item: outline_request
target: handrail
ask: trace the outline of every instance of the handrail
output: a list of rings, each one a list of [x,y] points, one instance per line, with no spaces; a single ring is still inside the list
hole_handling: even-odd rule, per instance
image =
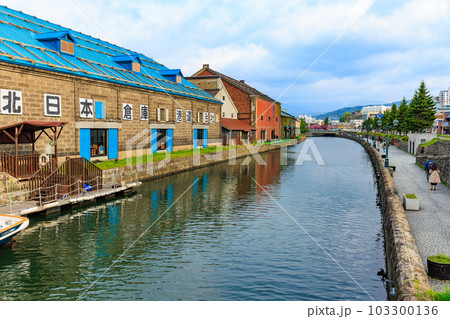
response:
[[[27,178],[35,174],[39,169],[39,160],[40,156],[39,154],[27,155],[18,155],[17,157],[8,153],[3,150],[0,150],[0,171],[8,173],[8,174],[17,178]],[[50,160],[52,160],[53,156],[49,155]]]
[[[77,188],[79,183],[84,184],[91,180],[91,187],[97,190],[103,188],[103,183],[102,170],[89,161],[84,158],[69,158],[49,174],[43,174],[35,176],[31,188],[35,189],[39,188],[39,192],[40,202],[45,202],[57,199],[58,194],[62,195],[69,194]],[[38,194],[34,194],[34,198],[38,196]],[[59,185],[59,188],[55,185]]]

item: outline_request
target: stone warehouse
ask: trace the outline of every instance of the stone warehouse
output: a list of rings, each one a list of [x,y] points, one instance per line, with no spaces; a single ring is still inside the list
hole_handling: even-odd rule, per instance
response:
[[[273,140],[281,137],[280,131],[281,123],[281,104],[265,94],[246,84],[244,80],[239,81],[210,68],[209,64],[204,64],[202,68],[187,79],[204,90],[208,90],[217,98],[224,103],[222,114],[223,118],[235,119],[236,112],[238,121],[243,122],[242,129],[245,133],[246,127],[251,126],[255,128],[255,133],[251,130],[247,135],[256,134],[255,139],[264,141]],[[247,137],[243,137],[241,133],[241,139],[247,139]],[[236,122],[234,126],[239,126]]]
[[[58,155],[63,156],[80,156],[90,160],[101,160],[123,158],[130,154],[127,150],[143,150],[153,152],[203,147],[217,143],[221,137],[221,102],[186,80],[179,69],[170,69],[146,56],[14,10],[0,6],[0,75],[1,105],[0,128],[26,121],[51,121],[66,122],[57,141]],[[36,144],[36,153],[53,153],[56,141],[41,138]],[[31,152],[31,146],[26,142],[18,146],[20,153]],[[11,151],[11,145],[2,145],[3,150]]]

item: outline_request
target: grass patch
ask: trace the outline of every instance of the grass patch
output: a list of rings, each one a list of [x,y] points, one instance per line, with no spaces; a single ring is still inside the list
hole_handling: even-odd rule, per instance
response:
[[[445,264],[450,264],[450,257],[442,253],[437,255],[428,257],[428,259],[434,262]]]
[[[426,143],[421,144],[418,146],[426,147],[430,146],[441,140],[440,138],[436,138]]]
[[[443,291],[436,291],[432,289],[425,293],[417,293],[416,296],[417,296],[419,300],[424,300],[425,298],[429,299],[433,301],[450,301],[450,287],[446,286]]]
[[[125,167],[129,165],[136,165],[136,163],[140,163],[157,162],[161,161],[165,159],[168,153],[155,153],[149,156],[146,155],[124,159],[118,161],[112,160],[106,161],[99,163],[94,164],[101,169],[104,170],[121,167]],[[176,151],[169,153],[171,159],[187,157],[193,156],[193,149],[188,150],[184,150]],[[210,154],[217,153],[217,146],[200,149],[200,154]],[[222,148],[218,148],[222,151],[229,150],[229,147],[224,147]],[[241,145],[236,147],[242,147]]]
[[[416,195],[414,194],[405,194],[405,197],[408,199],[418,199]]]

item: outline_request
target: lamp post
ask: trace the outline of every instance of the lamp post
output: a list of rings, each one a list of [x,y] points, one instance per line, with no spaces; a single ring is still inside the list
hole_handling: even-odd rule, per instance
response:
[[[394,119],[393,124],[393,126],[386,125],[385,130],[386,128],[386,150],[385,163],[385,167],[389,167],[389,159],[388,154],[390,142],[389,137],[389,129],[393,128],[397,126],[399,122],[397,119]],[[381,126],[381,120],[380,120],[378,122]]]

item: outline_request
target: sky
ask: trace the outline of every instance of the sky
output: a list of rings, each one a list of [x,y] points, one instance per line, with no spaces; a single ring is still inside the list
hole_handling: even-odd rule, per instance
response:
[[[180,68],[185,76],[190,76],[208,63],[212,69],[243,81],[282,103],[282,108],[293,114],[317,114],[349,106],[387,103],[400,100],[404,97],[410,99],[423,79],[434,96],[450,87],[450,0],[314,0],[252,0],[222,1],[188,0],[184,1],[166,0],[157,1],[151,0],[5,0],[1,4],[144,54],[171,68]]]

